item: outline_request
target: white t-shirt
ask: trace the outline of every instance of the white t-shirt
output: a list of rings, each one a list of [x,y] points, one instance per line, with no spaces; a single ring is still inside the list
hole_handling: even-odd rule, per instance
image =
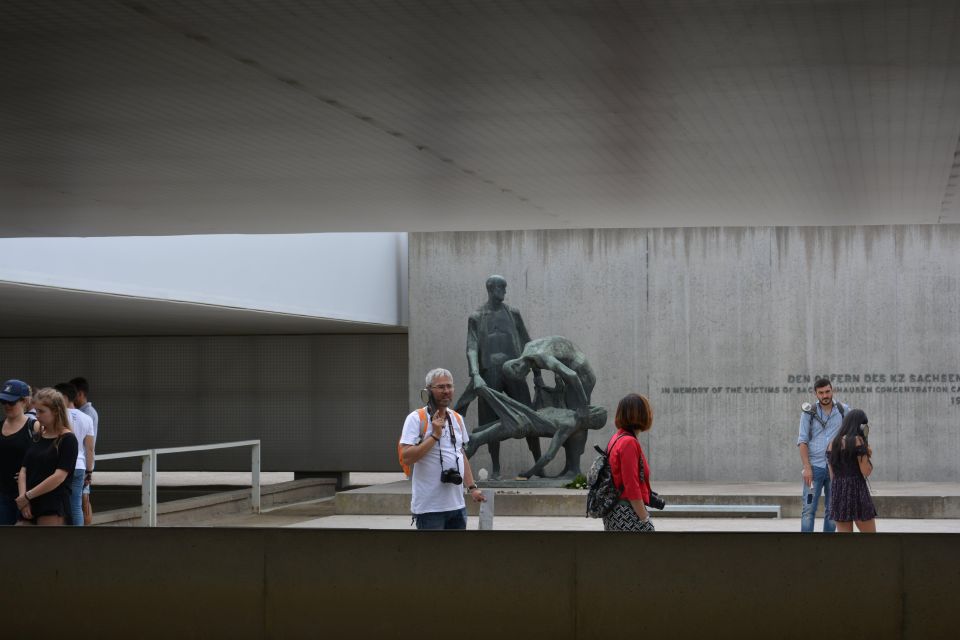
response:
[[[415,514],[442,512],[465,508],[464,486],[441,482],[441,453],[444,470],[456,468],[463,476],[464,470],[464,454],[462,450],[469,437],[464,427],[452,412],[448,411],[448,422],[443,428],[439,441],[430,449],[427,454],[413,465],[411,512]],[[414,411],[405,419],[400,444],[415,445],[421,443],[421,423],[418,411]],[[424,437],[430,437],[432,426],[428,424]],[[456,443],[451,442],[450,433],[451,425]]]
[[[78,441],[78,454],[75,468],[86,470],[85,449],[84,439],[95,434],[93,422],[91,418],[81,411],[75,408],[67,408],[70,425],[70,427]]]

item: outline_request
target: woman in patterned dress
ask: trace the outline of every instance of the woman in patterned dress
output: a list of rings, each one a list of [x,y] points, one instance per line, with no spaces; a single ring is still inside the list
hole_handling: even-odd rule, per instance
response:
[[[603,518],[605,531],[651,532],[655,530],[646,507],[650,499],[651,492],[649,480],[650,470],[636,433],[648,431],[653,425],[653,412],[648,399],[640,394],[631,393],[624,397],[619,403],[615,418],[617,429],[609,441],[607,449],[614,485],[620,493],[620,499],[609,514]]]
[[[839,431],[837,435],[828,447],[827,454],[832,485],[831,489],[830,510],[832,519],[836,522],[837,532],[852,532],[854,523],[860,532],[876,533],[876,512],[866,480],[873,470],[871,459],[872,451],[867,440],[867,415],[861,410],[855,409],[846,413]]]

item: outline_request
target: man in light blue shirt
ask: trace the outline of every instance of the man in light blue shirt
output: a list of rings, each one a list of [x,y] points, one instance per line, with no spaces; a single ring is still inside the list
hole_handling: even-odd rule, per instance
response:
[[[839,431],[844,413],[850,408],[840,403],[835,403],[832,394],[832,384],[828,379],[822,378],[815,381],[814,388],[818,402],[810,411],[801,413],[797,443],[802,464],[803,489],[802,494],[803,503],[801,521],[801,532],[810,532],[814,531],[814,520],[821,493],[824,497],[824,515],[823,532],[834,532],[836,528],[829,509],[831,485],[827,462],[827,448]]]

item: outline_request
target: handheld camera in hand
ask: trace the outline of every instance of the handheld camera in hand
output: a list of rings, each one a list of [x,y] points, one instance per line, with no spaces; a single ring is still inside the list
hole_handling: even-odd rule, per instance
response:
[[[662,510],[666,506],[666,502],[660,497],[658,493],[651,491],[649,500],[646,505],[655,509]]]

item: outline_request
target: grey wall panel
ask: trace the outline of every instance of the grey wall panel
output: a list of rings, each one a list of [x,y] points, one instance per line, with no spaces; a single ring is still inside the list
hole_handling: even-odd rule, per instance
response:
[[[373,471],[398,469],[395,448],[399,427],[407,411],[407,341],[405,335],[307,335],[276,336],[0,339],[0,378],[22,378],[34,385],[49,385],[83,374],[92,384],[91,397],[102,418],[97,451],[106,452],[261,438],[264,470],[331,471]],[[249,453],[225,452],[161,456],[159,468],[224,470],[249,468]]]
[[[639,229],[523,232],[412,234],[410,238],[410,399],[427,369],[437,363],[451,368],[461,388],[466,381],[465,342],[467,315],[485,300],[484,279],[493,272],[508,279],[507,302],[521,310],[533,336],[566,335],[583,348],[598,373],[594,402],[614,410],[618,399],[631,390],[648,393],[656,413],[655,429],[643,437],[657,479],[786,481],[799,478],[799,461],[795,444],[801,401],[812,397],[811,379],[818,374],[836,374],[837,397],[870,415],[877,479],[915,481],[960,481],[960,225],[879,227]],[[527,467],[530,459],[521,441],[504,445],[504,472],[509,474]],[[610,427],[591,435],[591,443],[607,440]],[[477,468],[489,464],[484,450],[475,457]]]

